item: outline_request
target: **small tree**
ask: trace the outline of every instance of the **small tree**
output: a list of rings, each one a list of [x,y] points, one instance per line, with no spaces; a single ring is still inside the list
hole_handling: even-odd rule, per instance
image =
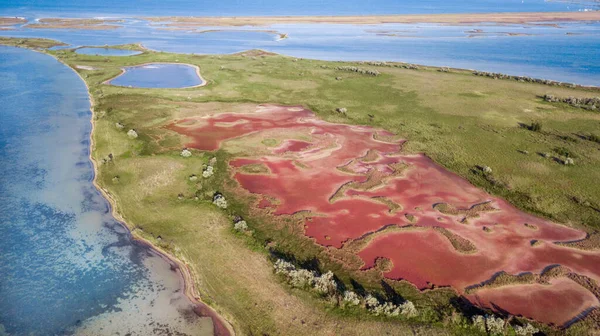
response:
[[[401,314],[408,317],[413,317],[418,315],[418,311],[414,305],[411,301],[406,301],[399,306]]]
[[[330,271],[318,277],[315,277],[314,282],[314,286],[316,291],[322,294],[332,294],[336,292],[337,285],[334,279],[334,274]]]
[[[243,220],[239,221],[234,224],[234,229],[238,231],[246,231],[248,228],[247,222]]]
[[[487,331],[486,330],[486,322],[484,317],[480,315],[476,315],[472,317],[472,322],[474,326],[474,327],[483,332]]]
[[[487,315],[485,319],[486,321],[486,326],[489,334],[492,335],[503,335],[504,333],[505,326],[505,322],[502,318],[491,316],[493,315]]]
[[[274,265],[275,273],[277,274],[281,274],[288,275],[291,271],[296,270],[296,268],[293,264],[282,259],[278,259],[275,263]]]
[[[191,151],[186,148],[184,148],[181,153],[180,155],[185,158],[192,156],[192,155]]]
[[[202,174],[204,178],[208,178],[212,176],[214,174],[214,170],[213,166],[207,166],[204,170]]]
[[[535,327],[528,323],[525,327],[521,326],[514,326],[514,330],[516,335],[521,336],[528,336],[533,335],[539,332],[539,329]]]
[[[360,299],[356,293],[352,291],[345,291],[343,295],[343,301],[348,304],[351,305],[355,306],[359,304],[360,304]]]
[[[213,204],[214,204],[220,208],[225,209],[227,208],[227,202],[225,198],[222,194],[218,193],[214,195],[213,200]]]

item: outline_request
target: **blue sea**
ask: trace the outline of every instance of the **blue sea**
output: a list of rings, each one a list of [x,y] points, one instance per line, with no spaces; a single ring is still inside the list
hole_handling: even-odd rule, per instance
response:
[[[128,231],[111,216],[109,204],[92,185],[93,171],[89,158],[90,105],[85,85],[75,72],[49,56],[27,50],[0,46],[0,179],[0,336],[5,332],[11,335],[112,335],[116,333],[136,335],[153,335],[157,330],[187,335],[212,334],[212,321],[196,316],[192,311],[193,306],[181,293],[182,284],[178,274],[171,270],[171,265],[142,246],[133,243]]]

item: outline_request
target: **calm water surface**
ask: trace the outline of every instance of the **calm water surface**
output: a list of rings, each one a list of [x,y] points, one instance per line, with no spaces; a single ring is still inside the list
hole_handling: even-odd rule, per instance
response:
[[[125,72],[109,82],[113,85],[142,88],[181,88],[192,87],[200,85],[204,82],[198,75],[196,67],[183,64],[151,63],[145,65],[125,68]]]
[[[117,49],[107,48],[78,48],[75,52],[79,54],[89,55],[110,56],[129,56],[136,55],[141,53],[140,51],[128,50]]]
[[[164,24],[151,24],[142,20],[128,19],[120,29],[99,31],[91,30],[46,30],[21,28],[13,31],[0,31],[0,35],[24,37],[45,37],[59,40],[74,46],[134,43],[141,43],[149,49],[179,53],[214,54],[232,53],[257,48],[292,56],[316,59],[358,61],[365,60],[398,61],[429,65],[454,67],[506,73],[588,85],[600,86],[600,22],[584,23],[559,23],[558,27],[545,25],[499,25],[489,24],[450,26],[433,24],[332,25],[328,24],[290,24],[265,27],[245,27],[251,31],[239,31],[239,27],[228,31],[203,32],[221,27],[197,27],[184,30],[164,30]],[[269,29],[289,34],[287,39],[279,39],[276,34],[258,31]]]
[[[192,305],[181,293],[181,281],[177,273],[171,271],[169,264],[143,247],[133,243],[129,234],[110,214],[109,204],[92,185],[93,170],[89,159],[90,111],[86,87],[75,73],[49,56],[22,49],[0,46],[0,163],[0,291],[0,335],[4,331],[12,335],[112,335],[116,334],[149,335],[181,332],[185,335],[212,334],[212,321],[197,317],[192,311]]]
[[[204,0],[133,0],[129,1],[115,0],[64,0],[60,1],[50,0],[0,0],[0,15],[36,15],[69,17],[74,16],[105,16],[109,15],[124,16],[143,15],[166,16],[174,15],[191,16],[208,15],[213,16],[238,15],[347,15],[405,13],[409,14],[420,13],[459,13],[549,11],[571,11],[598,8],[598,2],[593,0],[554,1],[542,0],[376,0],[365,1],[361,0],[307,0],[303,1],[285,0],[253,0],[249,1],[233,0],[214,1]]]

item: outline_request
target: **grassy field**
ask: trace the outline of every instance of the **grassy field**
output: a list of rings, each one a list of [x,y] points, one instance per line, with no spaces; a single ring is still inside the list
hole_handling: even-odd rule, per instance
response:
[[[222,111],[242,111],[261,103],[304,105],[326,120],[340,123],[370,125],[389,130],[409,140],[403,150],[410,152],[424,152],[438,163],[491,193],[505,198],[521,209],[592,233],[600,227],[600,146],[590,134],[600,135],[600,113],[543,101],[542,95],[591,97],[600,95],[596,89],[559,87],[474,76],[468,71],[439,72],[437,68],[421,67],[417,70],[352,63],[298,59],[259,52],[220,56],[171,54],[146,51],[140,55],[125,57],[82,56],[66,50],[48,52],[72,67],[79,65],[91,66],[98,70],[77,70],[88,85],[94,102],[95,122],[93,157],[99,164],[98,183],[117,200],[118,210],[136,234],[155,242],[190,265],[203,300],[212,305],[242,334],[296,335],[317,332],[321,334],[439,334],[445,332],[457,334],[478,334],[463,315],[464,309],[451,290],[441,289],[420,293],[407,283],[392,281],[382,283],[380,271],[368,273],[345,269],[330,257],[328,251],[304,237],[292,217],[278,224],[247,207],[249,195],[237,195],[227,167],[228,151],[194,152],[190,159],[179,155],[185,139],[163,128],[170,120]],[[416,304],[421,313],[419,317],[409,320],[374,317],[359,309],[342,309],[307,292],[288,288],[273,272],[268,256],[274,245],[277,252],[307,263],[317,259],[321,270],[332,270],[347,287],[356,281],[368,290],[385,292],[382,287],[388,287]],[[198,65],[208,86],[189,89],[140,89],[108,86],[101,83],[121,73],[121,67],[149,62],[178,62]],[[215,177],[198,183],[188,180],[191,174],[201,175],[203,164],[213,157],[217,158]],[[234,214],[244,215],[254,233],[246,235],[234,232],[231,221]],[[226,213],[210,204],[215,191],[223,192],[231,203]],[[379,77],[335,69],[341,65],[380,71]],[[585,320],[568,329],[566,333],[579,334],[589,331]],[[49,47],[49,41],[22,41],[18,46]],[[492,174],[479,174],[476,166],[490,166]],[[535,132],[523,126],[540,121],[541,129]],[[134,128],[140,136],[131,140],[125,133]],[[574,159],[574,165],[561,164],[567,156]],[[0,40],[3,44],[17,44],[12,40]],[[347,108],[347,113],[335,112],[340,107]],[[115,127],[116,122],[124,125],[123,130]],[[559,333],[546,327],[547,333]]]

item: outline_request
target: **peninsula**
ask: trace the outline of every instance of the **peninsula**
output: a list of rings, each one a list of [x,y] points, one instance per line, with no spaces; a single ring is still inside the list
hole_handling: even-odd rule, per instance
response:
[[[332,62],[292,58],[255,49],[231,55],[186,55],[149,51],[137,45],[116,46],[142,52],[132,56],[118,57],[76,54],[73,50],[48,50],[53,41],[1,38],[0,43],[36,49],[48,53],[78,72],[88,87],[93,107],[92,157],[97,171],[97,182],[132,233],[177,260],[186,275],[189,295],[210,305],[241,334],[303,335],[310,333],[355,335],[370,334],[484,334],[488,332],[531,334],[538,329],[548,334],[585,334],[599,331],[600,281],[598,232],[600,225],[600,170],[600,116],[595,101],[600,89],[522,77],[390,62]],[[126,67],[174,62],[197,67],[207,85],[182,89],[142,88],[109,85]]]

